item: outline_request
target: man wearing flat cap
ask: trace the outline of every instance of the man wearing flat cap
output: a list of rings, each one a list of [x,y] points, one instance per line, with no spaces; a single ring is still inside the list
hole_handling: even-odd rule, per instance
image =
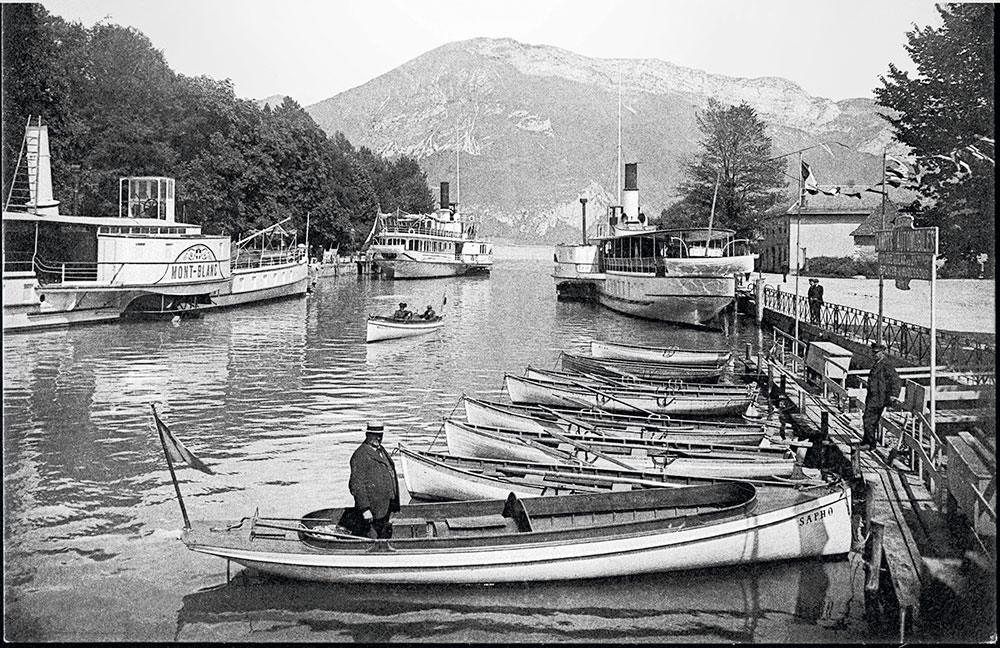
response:
[[[407,308],[407,303],[400,301],[398,310],[393,314],[393,319],[404,320],[408,319],[412,317],[412,313]]]
[[[369,535],[369,529],[374,530],[376,537],[382,539],[391,538],[392,528],[389,520],[392,512],[400,511],[398,479],[394,463],[382,445],[383,427],[381,423],[370,422],[367,426],[365,441],[355,450],[350,460],[350,468],[349,489],[355,500],[355,509],[361,513],[364,521],[370,525],[362,534]]]
[[[867,392],[863,417],[863,426],[864,434],[861,446],[867,446],[872,450],[878,444],[877,433],[879,423],[882,413],[887,406],[899,404],[898,397],[901,387],[901,381],[897,372],[888,360],[885,345],[878,343],[872,343],[871,347],[875,355],[875,362],[870,371],[868,378]]]

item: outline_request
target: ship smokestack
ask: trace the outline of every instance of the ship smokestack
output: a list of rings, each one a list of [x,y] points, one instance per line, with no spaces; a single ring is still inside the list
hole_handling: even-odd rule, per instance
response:
[[[29,185],[30,198],[26,206],[34,213],[45,215],[58,215],[59,211],[58,206],[60,201],[54,199],[52,183],[50,153],[47,126],[41,125],[40,120],[38,125],[29,125],[26,130],[26,162]]]
[[[449,182],[440,182],[440,208],[445,209],[450,208],[449,197]]]
[[[637,221],[639,213],[639,195],[637,185],[637,163],[626,163],[625,168],[625,183],[623,195],[623,209],[624,215],[623,220],[630,222]]]

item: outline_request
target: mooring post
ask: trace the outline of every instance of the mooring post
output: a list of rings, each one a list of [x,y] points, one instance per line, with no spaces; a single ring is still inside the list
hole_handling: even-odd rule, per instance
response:
[[[781,393],[786,393],[787,382],[786,381],[786,376],[787,375],[783,374],[780,377],[780,389]]]
[[[772,363],[769,363],[768,366],[767,389],[767,393],[769,397],[771,396],[773,383],[774,380],[773,373],[774,368]]]
[[[857,477],[861,477],[860,448],[860,443],[853,441],[850,443],[851,453],[851,465],[853,474]]]
[[[878,592],[880,578],[883,548],[884,525],[880,522],[873,522],[871,534],[869,542],[871,547],[869,560],[867,566],[865,585],[866,592],[874,594]]]
[[[827,439],[829,432],[829,412],[825,410],[820,412],[820,435],[821,439]]]
[[[745,359],[749,362],[751,359],[751,345],[749,342],[745,343]]]
[[[758,324],[763,322],[764,308],[764,280],[762,276],[757,278],[755,285],[755,302],[756,320]]]

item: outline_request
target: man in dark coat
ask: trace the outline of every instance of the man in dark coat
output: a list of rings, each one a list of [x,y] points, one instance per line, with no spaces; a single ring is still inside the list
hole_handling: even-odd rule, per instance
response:
[[[349,489],[355,500],[355,508],[375,532],[377,538],[391,538],[392,529],[389,519],[392,512],[400,511],[398,478],[393,461],[381,444],[384,430],[382,423],[368,423],[365,440],[355,451],[350,460],[351,473],[349,480]],[[368,529],[364,529],[363,535],[368,535]]]
[[[861,446],[867,446],[872,450],[878,443],[877,434],[879,422],[885,407],[899,404],[898,397],[901,387],[901,381],[898,374],[887,359],[886,346],[878,343],[874,343],[870,346],[875,353],[876,360],[869,373],[867,391],[863,416],[863,426],[864,434]]]
[[[810,312],[810,321],[814,324],[820,324],[820,319],[821,307],[824,302],[823,297],[823,288],[820,284],[818,279],[812,277],[809,281],[810,285],[807,296]]]

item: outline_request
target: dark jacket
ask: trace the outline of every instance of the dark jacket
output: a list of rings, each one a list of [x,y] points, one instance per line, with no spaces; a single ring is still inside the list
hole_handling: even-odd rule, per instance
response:
[[[866,409],[880,409],[886,407],[892,399],[898,398],[901,387],[901,381],[899,375],[887,359],[883,359],[875,363],[870,371],[868,379],[868,390],[865,405]]]
[[[355,500],[355,507],[360,511],[371,510],[374,519],[383,518],[390,512],[399,511],[399,493],[397,475],[393,462],[383,447],[376,448],[367,443],[362,443],[353,454],[350,460],[351,475],[349,481],[349,489]]]
[[[807,297],[809,301],[814,301],[819,303],[823,303],[823,288],[820,284],[815,284],[808,289]]]

